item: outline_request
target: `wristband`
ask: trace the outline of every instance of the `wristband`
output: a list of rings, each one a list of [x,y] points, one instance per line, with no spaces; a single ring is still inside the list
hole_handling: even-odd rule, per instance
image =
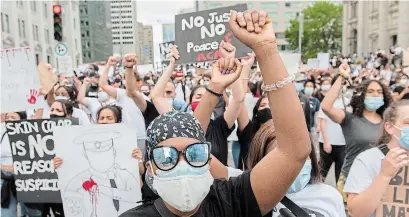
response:
[[[218,97],[222,97],[223,95],[224,94],[217,93],[211,90],[207,87],[205,87],[206,91],[207,91],[213,95],[217,96]]]

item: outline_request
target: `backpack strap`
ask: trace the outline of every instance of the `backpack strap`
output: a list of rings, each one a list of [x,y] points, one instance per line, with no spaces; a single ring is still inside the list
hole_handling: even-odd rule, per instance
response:
[[[310,217],[310,215],[297,205],[291,200],[288,197],[284,196],[284,197],[281,201],[282,204],[286,207],[293,213],[295,217]]]
[[[389,147],[388,149],[387,145],[380,145],[382,146],[378,146],[378,147],[382,153],[386,156],[389,151]]]

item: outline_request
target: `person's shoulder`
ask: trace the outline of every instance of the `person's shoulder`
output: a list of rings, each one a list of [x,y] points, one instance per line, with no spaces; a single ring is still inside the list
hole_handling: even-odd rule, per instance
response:
[[[121,214],[119,217],[160,217],[160,215],[155,208],[154,203],[154,201],[150,201],[138,206],[133,208]]]
[[[372,147],[374,148],[370,148],[364,151],[359,154],[358,154],[356,158],[361,160],[363,161],[367,161],[373,159],[383,159],[385,156],[379,148],[380,147]]]
[[[310,184],[303,190],[306,190],[308,192],[320,192],[320,194],[322,194],[326,196],[328,196],[329,199],[337,200],[342,202],[342,196],[337,189],[331,186],[324,183],[317,183],[315,184]]]

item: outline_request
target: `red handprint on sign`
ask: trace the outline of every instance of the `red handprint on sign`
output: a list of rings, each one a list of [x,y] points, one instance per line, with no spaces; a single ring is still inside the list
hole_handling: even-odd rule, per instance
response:
[[[40,94],[39,91],[35,90],[36,89],[31,89],[30,92],[30,94],[25,96],[27,96],[27,99],[28,103],[33,104],[35,104]]]

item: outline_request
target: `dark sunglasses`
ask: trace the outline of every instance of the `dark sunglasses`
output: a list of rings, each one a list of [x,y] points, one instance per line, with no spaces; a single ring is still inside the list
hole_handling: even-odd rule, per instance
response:
[[[149,159],[153,161],[157,168],[163,171],[168,171],[173,169],[178,163],[180,159],[180,154],[183,154],[185,160],[190,166],[198,168],[205,166],[209,162],[210,158],[210,153],[211,147],[210,143],[206,143],[200,142],[202,143],[195,143],[188,145],[184,150],[178,151],[175,147],[169,146],[157,146],[150,150],[150,155]]]

